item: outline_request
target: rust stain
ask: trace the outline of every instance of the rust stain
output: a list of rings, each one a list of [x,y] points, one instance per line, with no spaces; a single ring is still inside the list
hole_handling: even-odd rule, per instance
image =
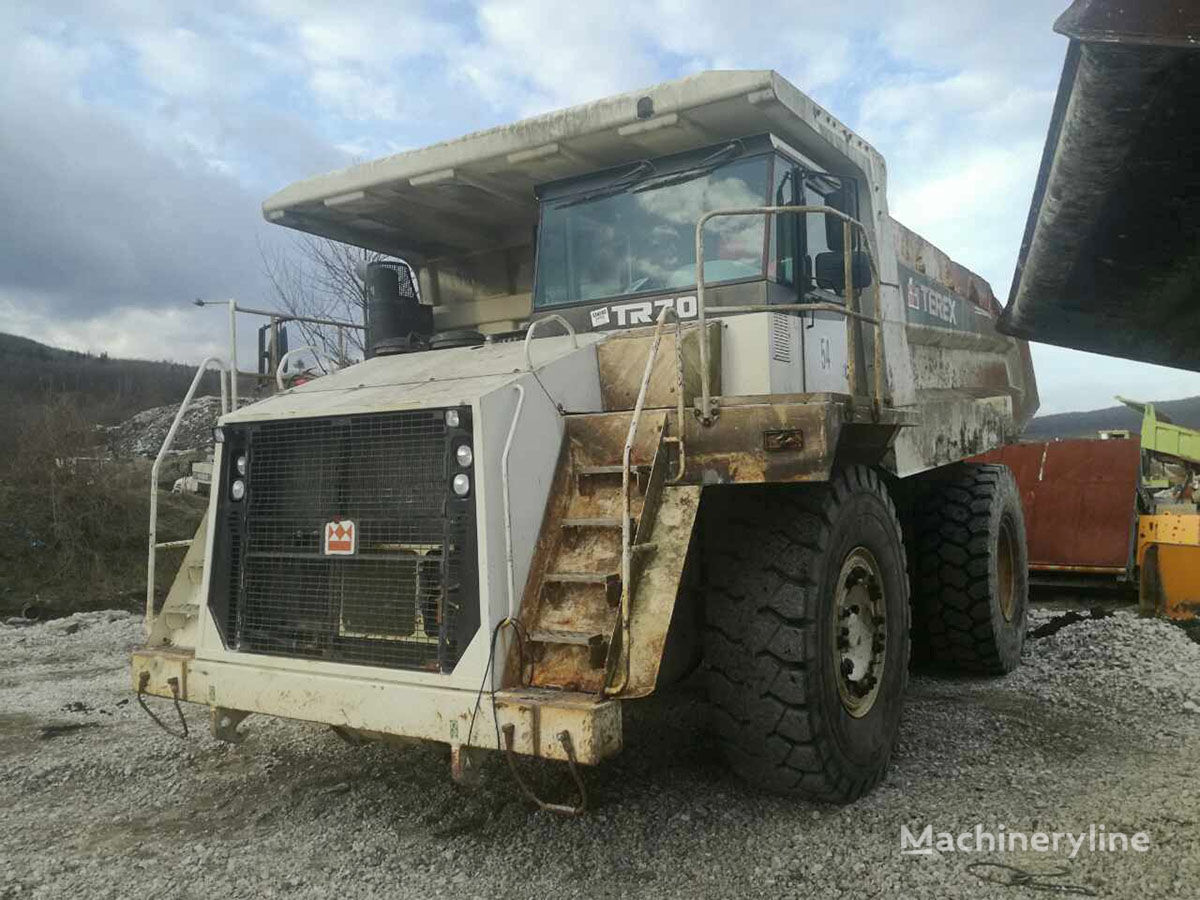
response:
[[[597,345],[597,356],[604,409],[609,410],[631,410],[635,405],[652,342],[653,328],[634,332],[618,333]],[[646,403],[649,408],[670,407],[676,404],[677,377],[674,330],[669,324],[664,332],[648,386]],[[700,391],[698,329],[696,325],[684,325],[683,337],[684,403],[690,406]],[[709,364],[711,389],[716,394],[720,393],[721,347],[719,322],[709,325]]]

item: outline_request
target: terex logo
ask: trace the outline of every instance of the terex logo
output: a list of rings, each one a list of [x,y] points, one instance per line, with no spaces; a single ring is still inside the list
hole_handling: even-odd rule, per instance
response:
[[[915,279],[909,277],[905,293],[907,305],[913,309],[921,310],[931,316],[951,325],[958,326],[958,300],[952,296],[917,283]]]
[[[621,303],[595,309],[590,312],[590,317],[593,328],[601,328],[610,326],[623,327],[653,324],[663,307],[671,307],[675,310],[680,319],[696,318],[698,309],[696,296],[690,295],[681,297]]]

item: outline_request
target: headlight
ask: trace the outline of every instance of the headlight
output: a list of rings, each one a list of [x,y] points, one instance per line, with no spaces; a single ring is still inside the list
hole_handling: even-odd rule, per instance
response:
[[[453,408],[445,411],[445,424],[453,429],[459,426],[460,422],[459,412]]]
[[[470,480],[468,476],[463,473],[456,474],[452,481],[452,488],[455,494],[461,497],[465,497],[470,492]]]
[[[235,462],[236,468],[238,474],[244,476],[247,474],[247,458],[244,454],[237,457]]]
[[[473,453],[470,444],[460,444],[456,449],[455,453],[456,459],[459,465],[464,468],[470,467],[473,461]]]
[[[233,500],[238,501],[242,500],[245,496],[246,492],[246,486],[244,480],[238,479],[231,484],[230,493]]]

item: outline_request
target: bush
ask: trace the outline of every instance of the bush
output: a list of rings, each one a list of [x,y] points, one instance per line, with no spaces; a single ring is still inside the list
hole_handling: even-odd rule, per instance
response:
[[[64,612],[116,606],[137,609],[143,604],[149,505],[149,462],[105,459],[97,443],[95,423],[78,401],[59,394],[40,405],[25,406],[10,415],[14,425],[0,454],[0,604],[10,615],[32,602]],[[160,495],[159,540],[191,538],[203,510],[203,499],[166,493]],[[160,553],[158,590],[164,592],[174,574],[180,551]]]

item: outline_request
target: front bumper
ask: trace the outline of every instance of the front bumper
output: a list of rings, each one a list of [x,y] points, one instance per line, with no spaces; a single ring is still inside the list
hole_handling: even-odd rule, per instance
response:
[[[566,761],[565,751],[555,735],[568,731],[579,764],[593,765],[618,753],[622,746],[620,702],[580,693],[519,689],[496,692],[494,719],[491,694],[444,687],[384,682],[322,673],[269,669],[248,664],[197,660],[190,650],[140,648],[132,652],[132,688],[144,694],[207,705],[213,712],[214,725],[230,713],[247,714],[255,713],[329,725],[373,735],[423,739],[446,743],[453,749],[464,747],[498,749],[496,733],[510,723],[514,728],[513,750],[522,755]]]

